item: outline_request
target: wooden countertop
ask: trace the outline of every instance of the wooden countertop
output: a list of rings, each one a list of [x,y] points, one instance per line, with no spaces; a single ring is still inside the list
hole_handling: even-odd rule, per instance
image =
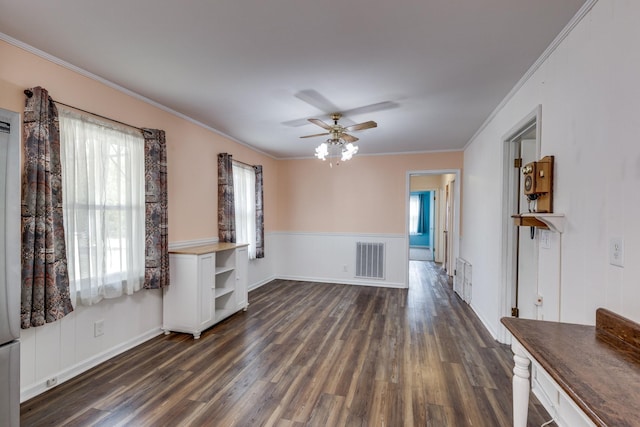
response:
[[[562,388],[597,426],[640,426],[640,350],[609,331],[600,327],[572,324],[512,318],[504,318],[500,320],[536,361]],[[639,331],[630,333],[637,339]],[[627,326],[634,323],[628,321]]]
[[[192,246],[176,249],[170,250],[169,253],[174,254],[200,255],[208,253],[217,252],[238,248],[248,246],[248,244],[226,243],[215,243],[206,245]]]

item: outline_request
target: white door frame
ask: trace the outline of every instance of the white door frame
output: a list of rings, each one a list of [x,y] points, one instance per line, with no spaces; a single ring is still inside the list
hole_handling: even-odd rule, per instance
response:
[[[459,240],[460,218],[460,191],[461,173],[460,169],[443,169],[439,170],[414,170],[406,172],[405,208],[405,237],[406,241],[405,250],[406,280],[405,288],[409,288],[409,213],[410,187],[411,175],[434,175],[455,174],[453,208],[453,222],[452,231],[453,235],[452,239],[453,245],[453,261],[451,265],[455,265],[455,260],[459,255]]]
[[[525,130],[530,129],[534,123],[536,127],[536,157],[540,158],[541,146],[542,105],[538,106],[509,130],[502,139],[503,151],[503,190],[501,202],[502,212],[501,267],[502,273],[500,290],[500,317],[511,317],[512,302],[515,297],[513,286],[515,282],[517,272],[516,245],[516,231],[512,217],[512,207],[518,200],[520,188],[516,188],[516,174],[520,172],[514,167],[513,162],[516,156],[513,140],[522,135]],[[511,336],[502,324],[499,322],[498,341],[504,343],[510,343]]]

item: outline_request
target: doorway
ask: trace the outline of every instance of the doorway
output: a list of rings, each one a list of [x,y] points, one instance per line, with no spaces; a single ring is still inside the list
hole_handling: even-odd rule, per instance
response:
[[[410,261],[416,258],[416,248],[429,248],[430,252],[426,261],[434,262],[451,277],[454,273],[455,262],[458,252],[459,220],[459,196],[460,170],[426,170],[424,171],[407,171],[406,207],[407,275],[407,288],[409,284],[409,273]],[[419,221],[418,206],[423,207],[422,226],[419,237],[416,221]],[[422,194],[422,198],[415,197]]]
[[[523,190],[524,182],[520,167],[540,158],[540,146],[541,106],[539,106],[512,128],[503,139],[503,241],[503,264],[501,316],[508,316],[537,319],[537,308],[535,304],[538,293],[538,263],[539,250],[538,228],[516,226],[510,216],[529,211],[528,201]],[[506,332],[502,326],[500,333],[503,337],[502,343],[508,338]]]
[[[419,261],[435,261],[435,243],[434,239],[436,219],[435,214],[439,201],[437,195],[437,189],[416,189],[417,184],[415,179],[412,179],[409,207],[409,234],[410,260]],[[434,174],[433,178],[441,178]]]

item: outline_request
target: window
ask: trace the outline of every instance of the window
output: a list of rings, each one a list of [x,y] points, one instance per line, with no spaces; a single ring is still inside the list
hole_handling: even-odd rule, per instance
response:
[[[144,140],[139,131],[62,108],[59,112],[63,197],[63,211],[71,295],[79,297],[82,304],[91,305],[105,298],[113,298],[140,290],[144,280],[145,255]]]
[[[237,243],[249,243],[248,251],[250,259],[256,259],[256,211],[255,188],[255,173],[254,169],[237,162],[233,161],[234,207],[235,207],[236,239]]]
[[[421,200],[420,196],[416,194],[411,194],[409,202],[409,232],[411,235],[415,235],[419,234],[419,226],[421,214]]]

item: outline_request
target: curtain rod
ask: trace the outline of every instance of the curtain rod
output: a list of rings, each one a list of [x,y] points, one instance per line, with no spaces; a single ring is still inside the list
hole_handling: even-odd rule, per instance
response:
[[[104,119],[132,128],[136,129],[142,132],[145,132],[145,129],[122,122],[102,115],[98,114],[70,105],[57,101],[51,100],[56,103],[88,114]],[[25,89],[24,94],[29,98],[33,97],[33,93],[30,89]]]
[[[232,158],[232,161],[235,162],[236,162],[251,168],[254,168],[255,165],[253,165],[237,160],[236,160]]]

